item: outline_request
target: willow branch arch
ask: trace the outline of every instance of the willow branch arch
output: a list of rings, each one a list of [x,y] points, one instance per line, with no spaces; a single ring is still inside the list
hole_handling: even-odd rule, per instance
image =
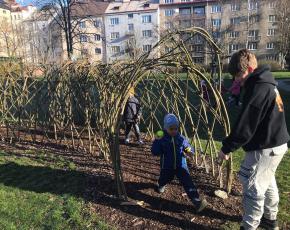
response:
[[[201,165],[203,165],[206,171],[219,179],[220,183],[220,187],[224,187],[223,183],[222,166],[215,165],[215,159],[217,155],[217,149],[213,134],[216,128],[222,129],[223,135],[228,135],[230,129],[230,125],[226,107],[221,94],[221,63],[220,59],[221,51],[206,30],[198,27],[170,32],[165,36],[153,47],[151,51],[142,55],[135,62],[125,64],[125,68],[120,70],[118,75],[126,79],[122,92],[119,97],[114,99],[112,108],[117,108],[109,119],[108,124],[109,136],[110,155],[112,159],[115,172],[115,176],[119,197],[127,199],[126,192],[122,176],[119,145],[119,139],[120,129],[122,122],[122,115],[128,96],[129,89],[132,87],[137,88],[140,94],[142,95],[140,99],[145,111],[147,111],[146,116],[143,121],[146,125],[146,135],[152,138],[155,131],[161,128],[159,111],[175,113],[182,122],[181,132],[191,139],[197,153],[194,161],[198,165],[198,158],[201,157]],[[218,64],[217,79],[215,79],[218,84],[214,84],[212,77],[206,74],[202,68],[193,62],[192,56],[187,46],[187,42],[197,36],[204,40],[206,48],[210,52],[207,54],[215,56]],[[231,158],[226,167],[227,176],[226,179],[226,189],[229,193],[232,183],[232,160]],[[201,141],[200,134],[200,130],[207,135],[207,139]],[[169,45],[170,51],[162,53],[162,48]],[[206,90],[210,98],[204,99],[204,90]],[[182,36],[187,36],[187,39],[181,39]],[[186,76],[181,80],[182,74]]]

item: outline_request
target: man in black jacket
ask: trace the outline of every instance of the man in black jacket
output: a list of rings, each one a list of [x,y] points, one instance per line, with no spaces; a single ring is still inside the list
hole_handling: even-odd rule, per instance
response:
[[[135,93],[133,88],[131,88],[129,93],[129,97],[125,106],[124,113],[125,131],[125,142],[127,145],[130,141],[130,137],[129,135],[132,128],[133,127],[135,134],[139,144],[143,144],[143,142],[141,139],[141,137],[138,123],[140,119],[141,115],[141,106],[138,100],[134,95]]]
[[[228,137],[223,140],[223,145],[219,154],[220,159],[225,160],[229,160],[229,154],[241,147],[246,151],[245,158],[241,166],[239,173],[240,180],[243,186],[243,200],[244,214],[241,229],[252,230],[257,229],[259,225],[268,229],[278,229],[277,217],[279,197],[278,190],[275,178],[275,172],[284,155],[288,149],[287,144],[289,137],[285,120],[283,103],[277,88],[277,84],[272,75],[268,66],[264,66],[258,67],[255,55],[244,49],[234,54],[231,59],[229,65],[229,72],[237,79],[241,80],[244,89],[243,106],[237,121]]]

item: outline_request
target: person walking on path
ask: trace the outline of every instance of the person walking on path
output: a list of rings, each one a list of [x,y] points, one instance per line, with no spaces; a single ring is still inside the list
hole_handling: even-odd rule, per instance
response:
[[[164,119],[164,131],[158,131],[157,134],[161,132],[161,135],[157,135],[152,145],[151,151],[154,156],[160,156],[160,169],[161,167],[160,176],[158,182],[158,189],[159,193],[163,193],[165,190],[165,186],[174,179],[176,175],[188,196],[194,205],[197,212],[203,211],[208,205],[206,199],[201,199],[197,190],[191,178],[188,168],[186,160],[186,154],[193,154],[194,150],[191,146],[186,138],[179,133],[179,122],[177,118],[174,114],[167,114]]]
[[[229,154],[241,147],[247,152],[241,165],[239,173],[239,177],[243,187],[243,217],[241,229],[250,230],[256,230],[259,226],[268,229],[276,230],[279,229],[277,219],[279,196],[275,176],[276,170],[288,148],[287,143],[290,139],[287,129],[282,99],[277,89],[277,84],[272,75],[268,66],[264,66],[258,67],[256,56],[247,50],[243,49],[234,54],[231,58],[229,66],[229,71],[235,78],[240,80],[241,84],[244,89],[243,105],[238,118],[229,136],[223,140],[221,149],[219,155],[219,160],[229,160]]]
[[[138,143],[140,144],[143,144],[143,140],[142,142],[141,137],[139,126],[138,124],[140,120],[141,114],[141,106],[138,100],[135,96],[135,92],[133,88],[131,88],[129,92],[129,97],[125,106],[124,112],[125,132],[125,143],[128,144],[129,144],[130,140],[130,132],[133,127]]]

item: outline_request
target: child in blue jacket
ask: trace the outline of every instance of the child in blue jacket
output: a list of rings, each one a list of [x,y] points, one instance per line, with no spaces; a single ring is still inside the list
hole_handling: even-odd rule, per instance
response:
[[[157,136],[154,141],[151,150],[153,155],[160,156],[160,165],[161,169],[160,176],[158,182],[158,191],[162,194],[165,190],[165,185],[174,179],[175,175],[183,186],[188,196],[196,208],[197,212],[201,212],[206,208],[207,204],[206,199],[201,199],[197,190],[195,186],[192,181],[187,165],[186,158],[186,154],[191,153],[193,154],[193,149],[186,138],[180,134],[178,130],[179,126],[179,122],[177,118],[174,114],[167,114],[164,119],[164,131],[162,136]]]

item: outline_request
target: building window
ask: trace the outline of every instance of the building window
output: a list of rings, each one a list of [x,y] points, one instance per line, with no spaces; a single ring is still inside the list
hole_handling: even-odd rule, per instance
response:
[[[143,30],[142,33],[143,37],[152,37],[152,30]]]
[[[148,52],[152,49],[152,45],[143,45],[143,50],[144,52]]]
[[[266,60],[276,60],[276,59],[275,55],[266,55]]]
[[[259,33],[259,30],[249,30],[248,35],[248,37],[257,37]]]
[[[192,0],[181,0],[181,2],[190,2]]]
[[[274,43],[273,42],[269,42],[268,44],[267,42],[266,49],[274,49]]]
[[[119,18],[111,18],[110,21],[111,25],[118,25],[119,23]]]
[[[96,28],[100,28],[101,26],[101,21],[100,20],[96,20],[94,21],[94,25]]]
[[[217,31],[216,31],[212,33],[213,38],[218,39],[222,38],[221,37],[221,32]]]
[[[101,54],[101,48],[95,48],[95,54]]]
[[[230,19],[230,24],[233,25],[239,25],[241,20],[240,21],[240,17],[235,17]]]
[[[95,34],[95,41],[100,41],[101,39],[101,35],[99,34]]]
[[[231,5],[231,11],[240,11],[240,4],[234,3],[232,4]]]
[[[205,15],[205,8],[203,7],[194,7],[193,9],[193,13],[197,15]]]
[[[88,49],[81,49],[81,55],[83,55],[87,56],[88,54]]]
[[[120,37],[120,33],[118,32],[112,32],[110,36],[112,40],[113,39],[118,39]]]
[[[190,15],[191,13],[191,8],[180,8],[179,10],[179,14],[182,15]]]
[[[211,11],[212,13],[216,13],[221,12],[221,6],[219,5],[212,5]]]
[[[273,2],[270,2],[268,6],[269,6],[270,9],[274,9],[276,6],[276,2],[272,1]]]
[[[220,27],[221,25],[221,19],[212,19],[212,26],[216,27]]]
[[[172,22],[165,22],[165,28],[168,29],[173,29],[173,27],[174,27]]]
[[[191,51],[195,52],[200,53],[204,52],[204,46],[202,45],[192,45],[191,47]]]
[[[251,50],[257,50],[258,46],[258,43],[256,42],[249,42],[248,45],[248,49]]]
[[[111,47],[111,51],[113,54],[117,54],[120,53],[120,46],[113,46]]]
[[[193,59],[194,64],[195,63],[199,63],[200,64],[204,63],[204,58],[202,57],[196,57],[194,58]]]
[[[229,47],[229,53],[231,53],[239,50],[239,44],[230,44]]]
[[[83,20],[82,22],[79,22],[79,28],[86,28],[86,24]]]
[[[135,16],[133,15],[135,14],[131,13],[129,15],[128,13],[128,18],[131,19]]]
[[[128,24],[128,30],[131,31],[129,32],[134,31],[134,24]]]
[[[235,38],[239,37],[240,33],[239,31],[233,31],[229,32],[229,37],[231,38]]]
[[[3,14],[6,14],[6,10],[3,10]]]
[[[273,29],[268,29],[267,35],[270,36],[275,36],[276,32],[276,30],[272,28]]]
[[[256,23],[260,21],[260,16],[258,15],[254,15],[250,16],[250,19],[249,20],[251,24]]]
[[[276,15],[269,15],[269,22],[276,22]]]
[[[142,23],[151,23],[152,19],[151,20],[151,15],[143,15],[142,18]]]
[[[257,10],[258,8],[258,2],[254,2],[250,1],[249,4],[249,8],[248,6],[249,10]]]
[[[174,10],[172,9],[166,9],[165,12],[165,16],[173,16],[174,14]]]
[[[173,3],[173,0],[165,0],[165,4],[168,4]]]
[[[81,43],[88,42],[88,38],[87,35],[80,35],[80,41]]]
[[[180,22],[180,26],[183,28],[187,28],[191,27],[191,20],[183,20],[181,21]]]

